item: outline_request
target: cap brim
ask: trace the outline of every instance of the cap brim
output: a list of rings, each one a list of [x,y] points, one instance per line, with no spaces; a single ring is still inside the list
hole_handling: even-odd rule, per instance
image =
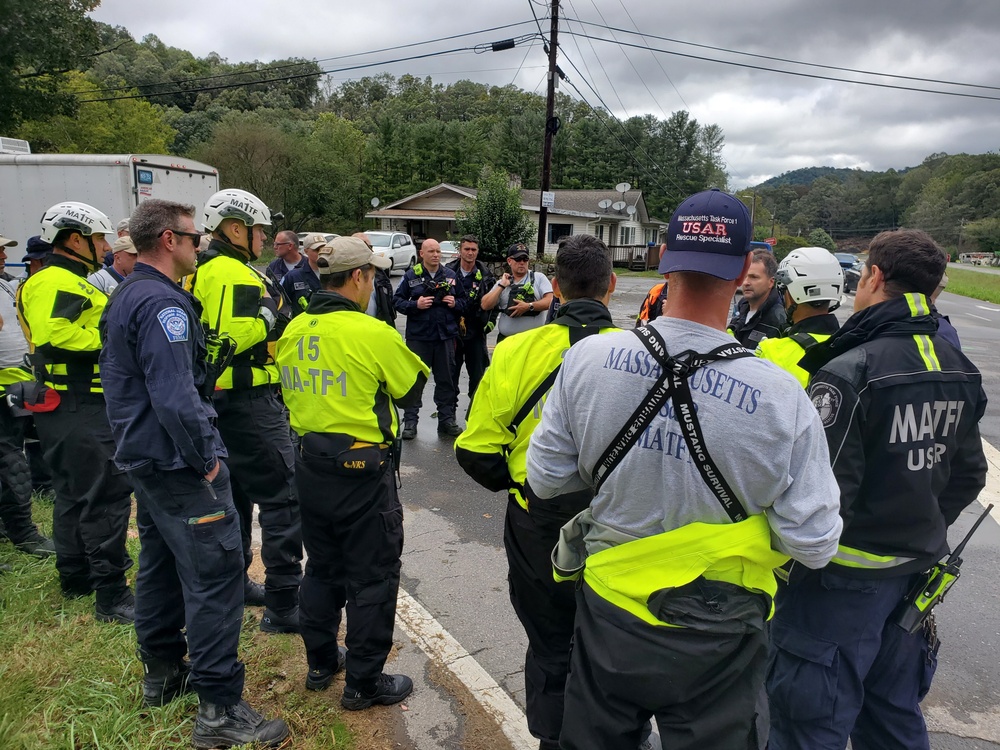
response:
[[[530,260],[530,255],[522,253],[519,254],[508,256],[508,260]]]
[[[385,270],[391,268],[392,262],[390,258],[373,254],[369,262],[374,267]]]
[[[670,251],[669,247],[662,255],[658,269],[659,274],[666,274],[676,272],[695,272],[710,275],[723,280],[734,280],[741,276],[747,254],[737,255],[717,254],[701,251]]]
[[[0,247],[14,247],[18,246],[18,242],[15,240],[0,236]]]

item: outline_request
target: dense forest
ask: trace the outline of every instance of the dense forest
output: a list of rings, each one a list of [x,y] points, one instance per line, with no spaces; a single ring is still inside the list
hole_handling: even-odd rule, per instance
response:
[[[132,152],[172,153],[218,166],[223,184],[252,190],[284,213],[287,227],[341,232],[359,227],[373,197],[386,203],[441,182],[475,186],[487,167],[517,176],[525,188],[539,187],[545,98],[512,85],[492,86],[465,80],[446,85],[424,78],[382,74],[332,85],[316,62],[292,57],[267,63],[228,61],[213,53],[201,59],[150,36],[137,42],[125,29],[94,22],[86,15],[100,0],[7,0],[0,11],[6,42],[0,46],[0,134],[28,139],[34,152],[101,153]],[[880,230],[903,226],[924,228],[951,249],[1000,251],[1000,154],[932,154],[919,166],[880,173],[818,166],[783,174],[739,193],[754,209],[757,238],[785,237],[785,244],[800,244],[819,229],[842,245],[860,245]],[[683,110],[662,119],[646,114],[621,121],[565,93],[558,93],[552,174],[554,188],[609,188],[624,180],[642,189],[650,215],[665,220],[683,196],[710,186],[726,187],[721,127],[698,122]]]

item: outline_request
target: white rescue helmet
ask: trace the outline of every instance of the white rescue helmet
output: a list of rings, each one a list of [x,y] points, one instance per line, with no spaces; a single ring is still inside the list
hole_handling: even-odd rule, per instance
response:
[[[216,193],[209,198],[204,209],[203,224],[205,231],[214,232],[225,219],[236,219],[248,227],[252,227],[256,225],[271,226],[271,213],[267,205],[256,196],[246,191],[238,189],[226,189]]]
[[[811,302],[819,301],[840,302],[844,287],[844,279],[842,267],[836,257],[826,249],[819,247],[807,247],[795,249],[779,263],[775,279],[777,284],[787,290],[796,305]]]
[[[103,213],[92,206],[78,202],[67,201],[55,205],[44,212],[41,222],[40,238],[50,244],[54,243],[59,232],[64,229],[72,229],[79,232],[83,236],[88,238],[96,234],[114,236],[116,231],[109,218]]]

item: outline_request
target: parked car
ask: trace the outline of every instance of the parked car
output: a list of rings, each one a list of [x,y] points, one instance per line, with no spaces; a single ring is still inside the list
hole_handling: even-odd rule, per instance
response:
[[[851,253],[839,252],[834,254],[842,268],[845,272],[849,269],[853,268],[858,262],[859,260],[857,256]]]
[[[849,268],[844,269],[844,292],[849,293],[857,290],[858,283],[861,277],[861,270],[863,263],[861,260],[857,260],[856,263]]]
[[[373,252],[377,255],[390,258],[392,265],[391,270],[397,270],[404,271],[417,263],[417,251],[412,239],[408,234],[398,232],[376,231],[367,231],[366,235],[373,246]]]
[[[457,258],[459,255],[459,249],[456,243],[449,241],[440,241],[441,257],[440,263],[446,264]]]
[[[299,245],[299,250],[302,251],[303,239],[313,232],[299,232],[297,234]],[[334,239],[340,237],[340,234],[330,233],[324,233],[324,236],[327,242],[329,242]]]

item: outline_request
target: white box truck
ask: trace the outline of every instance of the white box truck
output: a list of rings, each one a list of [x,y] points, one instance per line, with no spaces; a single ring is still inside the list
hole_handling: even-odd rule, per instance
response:
[[[0,235],[17,240],[20,245],[8,249],[8,263],[16,263],[21,260],[27,238],[39,234],[41,217],[46,209],[62,201],[77,201],[87,203],[107,214],[113,224],[129,216],[138,203],[151,197],[192,204],[200,210],[208,198],[219,189],[218,170],[208,165],[181,157],[144,154],[104,155],[0,155]]]

